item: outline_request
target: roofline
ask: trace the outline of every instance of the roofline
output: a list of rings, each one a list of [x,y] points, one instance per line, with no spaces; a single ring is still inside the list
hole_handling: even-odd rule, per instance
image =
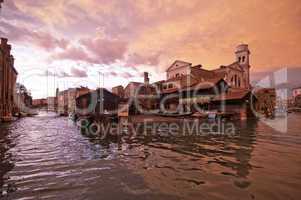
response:
[[[14,66],[12,66],[12,68],[16,75],[18,75],[18,72]],[[0,51],[5,52],[1,49],[0,47]],[[9,56],[12,56],[13,60],[15,58],[11,55]],[[1,0],[0,1],[1,3]]]
[[[16,74],[17,75],[18,75],[18,71],[16,70],[14,66],[12,66],[12,68]]]
[[[213,72],[215,70],[210,70],[202,68],[198,68],[198,70],[201,70],[209,72]],[[196,66],[198,66],[197,64]]]
[[[182,62],[186,63],[191,66],[193,64],[185,61],[180,60],[176,60],[166,69],[166,73],[176,62]],[[183,67],[184,67],[184,66],[183,65]]]

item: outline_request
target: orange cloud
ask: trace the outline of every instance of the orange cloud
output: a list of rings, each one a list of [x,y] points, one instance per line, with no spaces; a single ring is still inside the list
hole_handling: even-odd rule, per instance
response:
[[[29,20],[20,22],[18,26],[34,27],[38,30],[45,30],[54,35],[36,35],[33,42],[48,49],[52,48],[51,43],[55,43],[59,46],[64,45],[64,40],[50,38],[67,38],[73,42],[82,41],[85,51],[81,51],[75,47],[65,48],[65,52],[59,54],[56,59],[79,58],[89,61],[95,61],[106,64],[122,59],[127,63],[138,65],[156,65],[159,71],[163,71],[174,59],[182,59],[196,64],[200,63],[209,68],[213,68],[223,64],[228,64],[234,61],[234,47],[240,43],[248,43],[252,54],[251,59],[252,70],[257,71],[278,66],[301,66],[301,49],[298,45],[301,41],[301,28],[300,24],[301,12],[301,5],[298,0],[289,0],[285,1],[279,0],[264,1],[258,0],[233,1],[219,0],[206,1],[194,0],[189,1],[175,0],[152,0],[136,1],[126,0],[122,1],[106,0],[46,0],[42,1],[28,0],[12,0],[6,12],[4,3],[4,12],[5,23],[15,24],[12,19],[14,16],[21,21],[21,15]],[[100,29],[106,40],[94,39]],[[89,58],[94,55],[93,59]]]

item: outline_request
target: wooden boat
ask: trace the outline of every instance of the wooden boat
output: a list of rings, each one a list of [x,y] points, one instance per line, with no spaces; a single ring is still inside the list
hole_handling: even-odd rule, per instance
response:
[[[183,117],[190,116],[194,113],[190,112],[188,113],[158,113],[157,115],[164,117]]]
[[[208,113],[202,112],[197,112],[195,113],[191,116],[198,118],[208,118]]]

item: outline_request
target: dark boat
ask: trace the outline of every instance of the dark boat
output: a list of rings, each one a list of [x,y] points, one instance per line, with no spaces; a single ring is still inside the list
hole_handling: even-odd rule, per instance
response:
[[[175,113],[169,112],[171,113],[158,113],[157,115],[165,117],[183,117],[190,116],[194,113],[191,112],[187,113],[181,113],[173,112]]]

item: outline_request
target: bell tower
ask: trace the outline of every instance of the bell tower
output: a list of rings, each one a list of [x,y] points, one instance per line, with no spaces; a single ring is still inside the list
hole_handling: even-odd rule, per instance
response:
[[[241,44],[236,47],[235,56],[236,54],[236,60],[243,69],[244,71],[245,84],[247,88],[250,88],[250,66],[249,62],[250,52],[248,48],[248,44]]]

